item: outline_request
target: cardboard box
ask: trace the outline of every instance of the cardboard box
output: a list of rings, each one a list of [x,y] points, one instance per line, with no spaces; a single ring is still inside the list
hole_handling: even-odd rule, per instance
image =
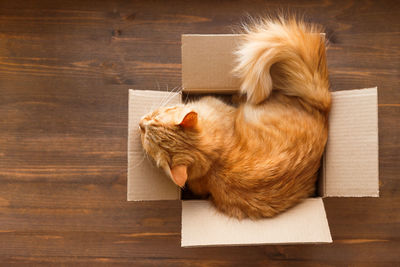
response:
[[[326,243],[332,242],[322,198],[327,197],[379,197],[377,87],[369,89],[332,92],[332,107],[329,124],[329,136],[323,162],[319,192],[319,197],[310,198],[289,210],[273,218],[253,221],[249,219],[237,220],[219,213],[208,200],[182,200],[182,228],[181,243],[182,247],[199,246],[265,244]],[[128,172],[128,201],[180,200],[180,191],[164,173],[153,166],[143,153],[138,126],[139,118],[149,111],[161,105],[172,105],[181,102],[181,95],[157,91],[129,90]],[[232,52],[236,45],[238,35],[182,35],[182,81],[185,92],[196,93],[210,92],[219,93],[228,93],[237,91],[239,86],[238,80],[231,76],[234,58]]]

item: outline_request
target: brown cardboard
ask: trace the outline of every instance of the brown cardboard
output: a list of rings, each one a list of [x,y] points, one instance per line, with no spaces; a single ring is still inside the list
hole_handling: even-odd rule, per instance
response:
[[[187,93],[236,93],[239,87],[239,79],[235,77],[231,73],[235,64],[235,59],[233,53],[239,42],[240,34],[184,34],[182,37],[182,45],[181,49],[182,57],[182,81],[183,91]],[[325,34],[321,32],[321,37],[325,39]]]
[[[153,165],[151,161],[145,155],[141,144],[140,135],[140,131],[138,127],[139,123],[141,117],[151,110],[156,108],[164,104],[169,105],[180,103],[181,99],[181,94],[156,91],[129,90],[129,111],[128,134],[128,166],[127,197],[128,201],[153,200],[175,200],[180,198],[180,190],[163,172]]]
[[[378,196],[378,169],[377,88],[332,92],[333,103],[330,118],[328,142],[323,162],[321,196]],[[311,198],[274,218],[254,221],[248,220],[238,221],[216,211],[209,201],[182,201],[182,246],[232,245],[247,244],[280,244],[332,242],[330,235],[323,203],[321,198]],[[238,91],[238,81],[232,77],[230,72],[233,62],[232,52],[236,43],[234,35],[191,35],[182,37],[183,42],[182,51],[182,74],[184,90],[188,92],[205,92],[222,93]],[[142,163],[143,156],[138,129],[138,123],[141,116],[156,106],[168,93],[163,92],[130,90],[129,99],[128,191],[128,200],[179,199],[179,189],[160,171],[156,167],[151,165],[145,156]],[[180,95],[175,95],[169,104],[180,103]]]
[[[323,196],[340,196],[346,194],[373,195],[378,189],[377,178],[377,127],[376,88],[368,89],[333,92],[333,102],[330,120],[330,136],[335,136],[328,143],[325,159],[324,189]],[[306,200],[301,204],[274,218],[255,221],[247,220],[239,221],[217,212],[208,201],[183,201],[182,208],[182,246],[265,244],[318,243],[331,242],[326,216],[321,198],[311,198]],[[170,93],[154,91],[142,91],[130,90],[129,97],[129,137],[128,160],[128,200],[154,200],[179,199],[179,190],[162,171],[151,165],[147,158],[142,161],[143,156],[138,129],[138,124],[140,117],[159,104]],[[362,165],[363,160],[356,161],[365,151],[371,156],[366,158],[372,173],[364,173]],[[353,146],[346,127],[350,127],[350,133],[361,136]],[[180,103],[180,95],[175,95],[169,104]],[[352,162],[357,162],[360,166],[352,167]],[[340,171],[340,164],[344,165],[344,171]],[[331,168],[328,164],[335,164],[335,168]],[[346,186],[350,186],[350,190],[346,190]],[[357,183],[351,182],[353,178]]]
[[[377,98],[377,87],[368,89],[340,91],[332,92],[332,107],[329,120],[329,129],[328,140],[324,157],[323,196],[356,197],[368,196],[375,197],[379,197],[378,144],[378,121]]]
[[[237,91],[239,80],[230,74],[234,65],[234,58],[232,53],[237,44],[239,35],[232,34],[212,35],[187,34],[182,36],[182,84],[184,92],[197,93],[204,93],[208,92],[219,93],[231,93]]]
[[[181,246],[184,247],[211,245],[211,246],[230,245],[265,244],[317,243],[328,243],[332,242],[323,202],[321,198],[309,198],[298,205],[274,218],[255,220],[248,219],[238,220],[224,215],[216,210],[209,201],[201,200],[195,200],[183,201],[182,206],[182,225]]]
[[[323,203],[321,198],[312,198],[306,200],[301,204],[275,218],[255,221],[247,220],[238,221],[216,211],[209,201],[182,201],[182,246],[232,245],[259,244],[273,243],[278,244],[301,243],[319,243],[332,242]],[[179,188],[172,183],[166,175],[150,162],[148,158],[144,156],[140,141],[140,136],[138,125],[140,118],[151,109],[157,106],[170,94],[165,92],[129,90],[128,161],[128,201],[149,200],[158,200],[179,199]],[[180,94],[175,94],[168,103],[172,105],[180,102]]]

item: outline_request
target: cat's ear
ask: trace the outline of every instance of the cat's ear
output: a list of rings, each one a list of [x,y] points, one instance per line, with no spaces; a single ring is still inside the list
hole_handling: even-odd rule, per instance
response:
[[[190,111],[185,115],[179,124],[181,126],[186,129],[193,129],[197,124],[198,118],[198,114],[195,112],[194,111]]]
[[[174,183],[180,187],[182,187],[185,185],[187,178],[187,166],[183,165],[177,165],[172,168],[172,169],[167,165],[169,164],[164,164],[166,165],[162,165],[162,167],[168,176],[172,179]]]
[[[182,188],[185,184],[187,180],[187,166],[183,165],[178,165],[171,168],[171,177],[175,184]]]

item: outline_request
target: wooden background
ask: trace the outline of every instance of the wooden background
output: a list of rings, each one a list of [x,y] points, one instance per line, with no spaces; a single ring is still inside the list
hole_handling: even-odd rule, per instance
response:
[[[40,1],[0,0],[0,256],[1,266],[16,264],[63,264],[67,266],[108,265],[198,266],[309,265],[364,265],[379,266],[400,264],[400,104],[399,75],[400,12],[399,1],[200,1],[116,1],[50,0]],[[379,86],[380,198],[329,198],[324,200],[334,242],[327,245],[305,245],[204,248],[180,249],[180,201],[167,201],[135,203],[126,201],[128,88],[163,90],[180,85],[180,37],[182,33],[230,33],[245,14],[256,15],[275,12],[279,8],[305,13],[311,20],[326,25],[331,43],[328,58],[333,91],[339,90]]]

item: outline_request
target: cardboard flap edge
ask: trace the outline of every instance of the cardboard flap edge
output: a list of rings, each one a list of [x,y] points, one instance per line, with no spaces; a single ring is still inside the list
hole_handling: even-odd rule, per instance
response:
[[[263,219],[254,221],[249,219],[238,220],[227,216],[217,211],[209,201],[203,200],[190,200],[182,202],[182,222],[181,247],[208,246],[235,245],[274,244],[318,243],[331,243],[332,239],[322,198],[310,198],[305,200],[301,203],[285,212],[273,218]]]
[[[140,138],[140,133],[138,130],[138,124],[141,117],[151,110],[148,109],[153,107],[155,103],[164,104],[165,100],[169,104],[177,104],[181,102],[181,93],[173,93],[161,91],[137,90],[129,89],[128,144],[128,149],[127,153],[128,159],[127,182],[127,201],[134,201],[161,200],[180,200],[180,188],[175,185],[161,170],[157,168],[145,157]]]
[[[378,96],[377,87],[363,89],[347,90],[332,92],[332,108],[329,120],[329,133],[324,160],[323,197],[379,197],[379,159],[378,126]]]

